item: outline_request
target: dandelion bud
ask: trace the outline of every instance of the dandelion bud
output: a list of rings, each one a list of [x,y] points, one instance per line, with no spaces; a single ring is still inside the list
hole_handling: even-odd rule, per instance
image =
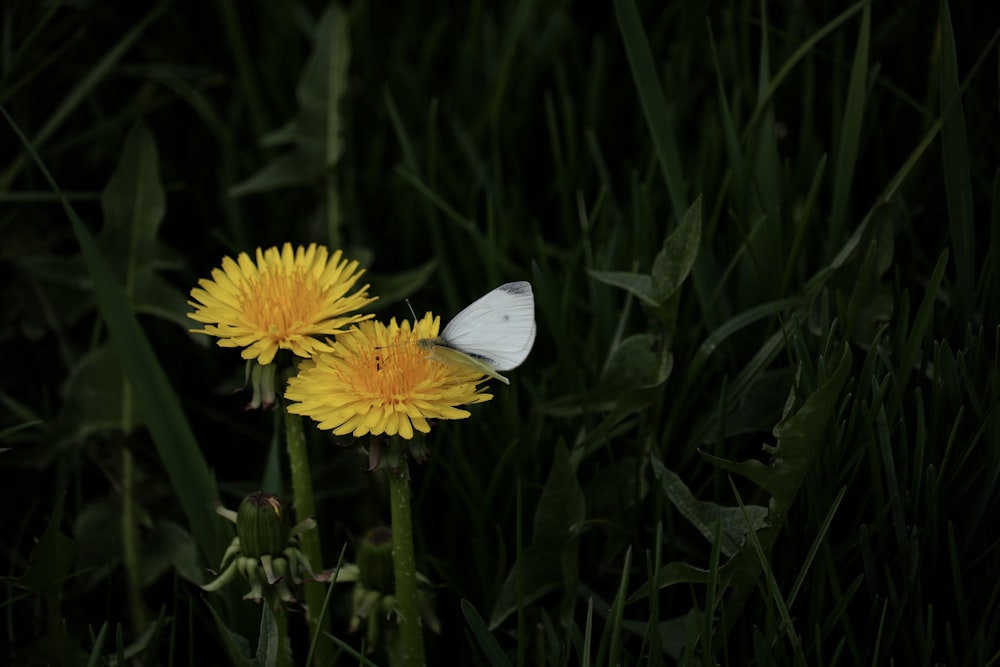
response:
[[[276,495],[258,491],[249,495],[241,502],[237,514],[237,529],[242,552],[246,557],[257,558],[263,556],[281,554],[289,542],[290,526],[287,509]]]
[[[357,563],[359,570],[359,580],[363,588],[390,594],[395,591],[392,548],[392,536],[391,529],[387,527],[378,527],[368,531],[359,545],[357,556]]]

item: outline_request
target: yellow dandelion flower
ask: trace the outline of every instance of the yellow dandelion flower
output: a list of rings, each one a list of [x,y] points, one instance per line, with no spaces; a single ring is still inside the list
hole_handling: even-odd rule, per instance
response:
[[[431,358],[417,341],[439,335],[440,319],[428,313],[411,327],[409,320],[399,326],[394,319],[387,325],[377,321],[364,322],[338,337],[331,350],[315,356],[289,382],[285,397],[294,402],[287,407],[289,412],[308,416],[317,421],[319,428],[331,430],[337,435],[398,435],[405,439],[412,439],[415,430],[426,433],[430,430],[429,419],[465,419],[471,413],[456,406],[483,402],[492,399],[492,395],[479,392],[487,376],[473,368],[443,364]]]
[[[317,337],[341,333],[350,324],[367,319],[373,315],[349,314],[376,300],[367,296],[368,284],[348,295],[364,272],[358,269],[358,262],[343,259],[339,249],[330,256],[327,248],[314,244],[294,249],[288,242],[281,248],[257,249],[255,262],[244,252],[235,259],[223,257],[222,268],[212,270],[212,279],[199,279],[200,288],[192,288],[189,304],[196,310],[187,316],[204,324],[204,328],[191,331],[219,337],[218,345],[224,347],[242,347],[242,357],[265,365],[271,363],[279,349],[286,349],[303,358],[331,348]]]

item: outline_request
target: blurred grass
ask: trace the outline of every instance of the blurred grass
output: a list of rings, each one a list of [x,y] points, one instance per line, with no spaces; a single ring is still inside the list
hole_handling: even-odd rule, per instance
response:
[[[109,515],[121,501],[121,451],[134,455],[143,545],[168,521],[188,528],[203,554],[186,564],[212,568],[222,553],[209,527],[219,525],[194,477],[170,471],[202,460],[230,506],[269,474],[274,416],[242,412],[240,360],[185,333],[183,295],[226,254],[284,242],[339,241],[386,290],[379,317],[408,317],[403,297],[446,318],[501,281],[529,278],[534,285],[539,336],[531,356],[470,420],[434,429],[429,463],[413,470],[418,560],[434,582],[443,635],[428,638],[430,664],[855,664],[995,664],[1000,637],[997,521],[1000,442],[996,413],[1000,314],[996,257],[1000,223],[996,78],[997,10],[951,3],[718,3],[617,2],[587,7],[556,2],[384,7],[361,2],[343,7],[350,45],[345,78],[311,112],[339,120],[341,149],[283,185],[236,197],[227,194],[284,154],[263,139],[304,112],[296,91],[315,51],[312,39],[326,4],[118,7],[12,1],[1,7],[0,102],[73,203],[80,220],[71,224],[9,124],[0,134],[0,238],[6,369],[0,389],[1,476],[11,498],[2,517],[13,537],[4,543],[5,644],[20,652],[52,629],[39,595],[23,595],[32,544],[64,501],[62,531],[80,545],[80,559],[56,600],[79,655],[137,650],[153,665],[201,648],[218,663],[225,654],[211,614],[176,560],[151,570],[141,598],[155,617],[166,607],[172,631],[145,636],[128,608],[116,533],[97,534],[89,517]],[[166,208],[146,260],[162,283],[136,312],[107,304],[125,275],[98,271],[92,245],[76,243],[114,227],[97,205],[139,120],[155,143]],[[325,552],[335,553],[388,515],[379,481],[358,471],[364,461],[314,431],[311,444]],[[811,424],[792,488],[729,473],[784,467],[782,417]],[[147,429],[128,429],[96,412],[115,373],[126,373]],[[664,253],[690,204],[701,197],[696,255]],[[693,262],[689,281],[649,299],[667,256]],[[346,642],[346,592],[335,591],[334,626]],[[199,452],[164,445],[158,428],[182,434]],[[762,529],[752,518],[774,498],[783,499]],[[256,622],[223,619],[254,641]],[[122,365],[93,368],[108,347]],[[826,420],[802,411],[821,400]],[[835,370],[843,385],[823,394]]]

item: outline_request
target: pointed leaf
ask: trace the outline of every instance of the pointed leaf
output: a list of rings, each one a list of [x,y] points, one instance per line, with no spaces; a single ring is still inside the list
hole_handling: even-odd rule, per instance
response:
[[[709,501],[698,501],[677,474],[667,468],[654,456],[651,461],[654,473],[667,497],[688,521],[692,523],[710,543],[714,541],[718,524],[720,541],[719,548],[724,555],[731,557],[744,543],[748,533],[746,520],[740,507],[725,507]],[[765,519],[768,509],[762,506],[748,505],[745,508],[750,519],[752,531],[761,530],[766,524]]]
[[[655,259],[651,274],[651,295],[659,304],[663,304],[673,295],[690,273],[697,257],[700,244],[702,220],[702,199],[700,195],[684,214],[677,228],[666,238],[662,249]]]
[[[313,51],[298,83],[296,91],[299,107],[297,117],[263,139],[266,145],[292,144],[290,152],[280,155],[256,173],[230,190],[230,196],[241,196],[249,193],[266,191],[285,186],[310,183],[336,164],[342,152],[340,102],[346,90],[347,70],[350,55],[347,17],[337,5],[331,5],[321,18],[315,30]]]
[[[588,274],[600,282],[626,290],[648,305],[653,306],[659,306],[658,302],[654,297],[651,277],[645,274],[625,272],[588,270]]]
[[[490,632],[485,623],[473,605],[466,600],[461,599],[461,608],[467,623],[481,649],[492,667],[510,667],[511,663],[497,641]]]
[[[157,150],[151,135],[144,125],[140,123],[134,126],[127,136],[118,166],[102,193],[101,200],[104,216],[104,225],[97,239],[102,251],[124,284],[130,300],[134,303],[136,294],[141,293],[151,271],[151,265],[155,255],[156,235],[165,210],[164,195],[160,180]]]
[[[273,667],[278,664],[278,653],[282,648],[279,639],[279,633],[277,623],[269,604],[261,604],[262,608],[257,649],[253,663],[259,667]]]
[[[158,257],[157,234],[165,214],[165,194],[160,178],[158,151],[153,137],[143,123],[134,126],[127,136],[117,168],[102,193],[101,200],[104,217],[104,224],[97,238],[98,244],[124,286],[130,303],[137,312],[146,312],[173,321],[186,330],[191,326],[186,314],[189,309],[181,292],[158,276],[156,271],[163,266]]]
[[[253,193],[264,192],[287,186],[304,184],[315,179],[319,171],[318,162],[303,151],[295,151],[275,158],[250,177],[231,188],[229,192],[230,196],[237,197]]]

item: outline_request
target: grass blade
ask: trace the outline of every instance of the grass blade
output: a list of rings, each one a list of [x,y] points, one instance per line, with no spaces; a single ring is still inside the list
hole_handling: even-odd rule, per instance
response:
[[[96,299],[125,373],[132,385],[137,405],[152,436],[163,464],[189,521],[199,546],[207,560],[214,561],[223,552],[228,536],[212,510],[212,499],[220,496],[215,481],[203,457],[178,400],[149,342],[130,308],[124,291],[90,233],[69,203],[63,198],[62,203],[78,241],[87,267],[93,281]],[[30,143],[4,109],[0,109],[55,192],[60,193],[59,188]]]
[[[966,314],[971,313],[974,303],[974,287],[976,272],[974,227],[969,149],[958,72],[956,45],[948,3],[943,0],[941,4],[941,19],[940,24],[941,42],[940,84],[941,100],[949,107],[941,133],[943,168],[942,173],[945,186],[951,242],[954,254],[954,268],[956,272],[958,301]]]
[[[462,599],[461,606],[463,614],[480,648],[486,656],[489,663],[493,667],[513,667],[511,663],[497,641],[489,631],[484,621],[475,608],[469,601]]]
[[[683,178],[678,155],[678,149],[673,131],[673,122],[657,74],[652,52],[640,17],[632,0],[615,0],[615,12],[644,113],[651,133],[659,164],[668,189],[675,218],[680,220],[688,206],[683,190]]]
[[[834,157],[834,175],[829,237],[834,244],[840,242],[843,232],[848,204],[850,200],[851,180],[855,171],[865,104],[871,25],[871,13],[870,6],[865,6],[862,17],[841,125],[839,141]]]
[[[92,67],[87,75],[81,78],[52,113],[32,140],[31,145],[37,150],[41,148],[72,114],[90,95],[97,86],[117,64],[124,55],[135,43],[147,28],[170,3],[163,1],[123,35],[121,39]],[[15,177],[24,165],[24,154],[19,154],[13,164],[0,179],[0,191],[8,190]]]

